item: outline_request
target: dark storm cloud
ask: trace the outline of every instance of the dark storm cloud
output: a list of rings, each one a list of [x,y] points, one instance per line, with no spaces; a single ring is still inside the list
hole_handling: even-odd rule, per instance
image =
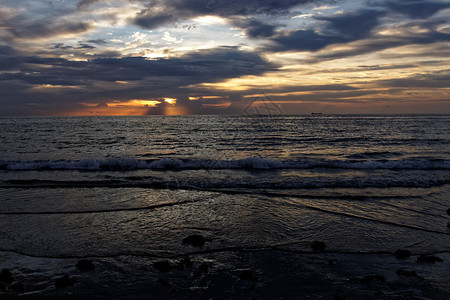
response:
[[[341,42],[344,40],[339,37],[330,36],[326,36],[316,33],[314,30],[310,29],[308,30],[298,30],[280,33],[275,37],[270,40],[275,43],[275,44],[267,48],[270,51],[280,52],[287,51],[315,51],[323,48],[330,44]]]
[[[102,45],[108,44],[108,42],[102,39],[96,39],[94,40],[88,40],[87,43],[91,43],[95,44]]]
[[[175,22],[179,20],[178,16],[169,12],[163,12],[165,13],[157,12],[153,12],[152,9],[148,9],[140,12],[135,20],[135,24],[141,27],[149,29],[153,29],[170,22]]]
[[[316,17],[317,20],[325,21],[325,25],[317,32],[311,29],[307,30],[297,30],[281,32],[268,39],[273,43],[265,50],[278,52],[289,51],[308,51],[315,52],[333,44],[346,44],[345,49],[334,50],[333,48],[327,48],[326,51],[320,51],[309,59],[304,63],[314,63],[323,61],[355,56],[406,45],[411,45],[416,44],[420,45],[437,43],[450,41],[450,34],[438,31],[438,28],[447,26],[446,20],[420,20],[412,20],[404,19],[402,23],[395,26],[395,28],[398,33],[392,34],[377,35],[377,26],[383,25],[380,18],[387,15],[386,10],[369,11],[365,10],[350,14],[327,17]],[[442,55],[447,56],[444,51],[440,51],[437,55]],[[418,28],[423,30],[416,30]]]
[[[178,2],[182,2],[182,7],[192,10],[202,12],[200,11],[212,12],[222,16],[240,15],[263,14],[278,14],[287,12],[291,8],[304,3],[313,2],[312,0],[280,0],[276,1],[270,0],[250,0],[246,1],[238,0],[196,0],[180,1],[174,0],[176,1],[163,1],[166,2],[170,2],[174,3]]]
[[[220,47],[220,48],[204,50],[188,53],[178,58],[150,60],[140,57],[108,58],[99,58],[86,61],[71,61],[61,58],[21,57],[4,55],[0,56],[5,62],[10,61],[7,69],[15,71],[0,73],[0,82],[18,82],[29,85],[80,86],[80,91],[91,92],[90,86],[100,81],[114,83],[118,81],[130,81],[135,82],[128,94],[137,93],[141,90],[150,91],[163,94],[173,90],[182,89],[181,87],[194,84],[216,82],[245,75],[259,75],[267,71],[276,70],[277,66],[268,62],[255,53],[242,51],[235,47]],[[110,95],[110,91],[96,91],[96,92]],[[189,90],[183,88],[185,92]]]
[[[166,59],[150,60],[140,57],[111,58],[97,59],[85,63],[85,70],[92,71],[93,79],[112,81],[143,80],[147,78],[158,77],[180,77],[187,84],[206,82],[214,82],[229,78],[238,77],[244,75],[259,75],[267,71],[276,69],[274,65],[266,61],[256,53],[241,51],[234,47],[220,47],[220,48],[204,50],[188,53],[179,58],[170,58]]]
[[[1,75],[1,71],[6,71],[15,70],[17,67],[21,62],[20,58],[19,58],[15,56],[4,55],[0,54],[0,77]]]
[[[423,44],[431,44],[439,42],[450,42],[450,34],[441,33],[430,29],[430,32],[423,33],[407,34],[403,36],[396,36],[374,37],[358,41],[352,44],[348,44],[346,50],[333,50],[331,49],[326,52],[316,54],[304,63],[314,63],[326,60],[340,59],[341,58],[356,56],[406,45],[411,45],[415,44],[419,45]],[[398,57],[415,56],[419,55],[436,56],[441,56],[448,57],[448,47],[443,47],[442,52],[436,49],[432,52],[426,53],[419,53],[421,52],[406,54],[399,54]]]
[[[47,20],[40,20],[40,21],[29,23],[21,23],[13,24],[8,30],[14,38],[38,38],[54,36],[64,34],[75,34],[85,32],[91,29],[92,27],[91,23],[85,22],[59,21],[50,22]]]
[[[144,28],[152,29],[165,24],[204,15],[215,15],[223,17],[249,16],[259,14],[267,14],[271,15],[285,13],[292,7],[305,3],[312,2],[312,0],[283,0],[279,1],[267,0],[251,0],[247,1],[237,0],[187,0],[183,1],[177,0],[156,0],[150,2],[147,8],[140,12],[134,21],[135,24]]]
[[[406,0],[401,1],[386,1],[385,6],[391,10],[408,16],[411,18],[427,18],[433,15],[439,11],[446,8],[450,8],[450,3],[430,1]]]
[[[89,44],[84,43],[80,43],[77,47],[77,49],[95,49],[96,47]]]
[[[339,38],[345,40],[350,41],[363,38],[367,36],[371,33],[372,29],[380,24],[379,18],[385,14],[379,11],[371,10],[363,10],[354,13],[342,14],[334,16],[324,17],[315,17],[315,19],[320,20],[326,21],[327,24],[324,30],[332,33]]]
[[[254,38],[261,38],[271,37],[275,35],[275,31],[277,27],[276,25],[268,24],[266,24],[257,20],[253,19],[247,19],[236,18],[233,20],[233,24],[238,27],[244,29],[244,30],[249,37]]]
[[[64,44],[65,43],[53,43],[51,49],[63,49],[61,50],[73,49],[73,46],[69,46]]]
[[[389,1],[380,6],[375,9],[355,11],[350,13],[341,14],[330,16],[315,16],[314,19],[323,22],[317,24],[314,29],[301,29],[285,31],[280,31],[276,34],[269,35],[274,32],[274,28],[267,25],[266,35],[256,35],[248,34],[248,36],[258,38],[265,37],[272,43],[265,50],[278,52],[291,51],[310,51],[315,52],[333,44],[337,44],[348,43],[366,39],[370,39],[363,45],[344,52],[336,53],[332,53],[327,56],[336,58],[367,53],[407,44],[416,43],[422,44],[448,40],[448,35],[436,32],[435,29],[439,24],[435,22],[423,22],[418,24],[426,28],[430,29],[431,33],[426,35],[387,37],[383,40],[373,36],[376,31],[377,26],[381,25],[382,17],[386,16],[390,12],[398,12],[406,15],[412,18],[424,18],[429,17],[441,10],[450,7],[450,3],[446,3],[429,1],[412,1],[400,2]],[[249,32],[251,28],[251,22],[247,27],[241,26],[245,31]],[[264,28],[263,24],[258,24],[260,28]],[[409,23],[408,26],[419,25]]]
[[[77,8],[80,9],[84,9],[98,2],[100,2],[103,0],[80,0],[77,5]]]
[[[53,43],[49,48],[51,55],[54,57],[61,57],[65,55],[70,51],[70,54],[75,56],[79,59],[87,60],[91,60],[97,58],[117,58],[122,56],[122,52],[115,50],[100,51],[99,48],[104,45],[96,43],[93,45],[91,45],[88,40],[88,43],[80,42],[77,44],[71,45],[67,45],[63,43]],[[98,49],[93,53],[85,50],[91,50],[93,49]],[[46,55],[50,52],[45,51]]]
[[[85,53],[81,56],[84,58],[89,60],[93,59],[102,58],[119,58],[123,55],[122,54],[120,51],[110,50],[111,51],[99,52],[101,53],[89,54]]]
[[[0,56],[3,55],[13,55],[17,54],[16,49],[15,51],[12,47],[4,45],[0,45]]]
[[[2,37],[9,43],[13,43],[15,39],[28,39],[45,38],[53,36],[68,34],[78,34],[88,31],[93,28],[92,22],[83,20],[77,21],[73,19],[74,8],[70,6],[74,3],[59,1],[56,4],[56,1],[10,1],[0,6],[0,43]]]
[[[326,22],[325,23],[319,33],[312,29],[304,29],[281,32],[269,40],[275,43],[267,48],[271,51],[317,51],[329,45],[339,43],[346,43],[367,37],[375,27],[380,24],[379,18],[383,15],[380,11],[365,10],[352,13],[334,16],[324,17],[316,17],[315,19]]]

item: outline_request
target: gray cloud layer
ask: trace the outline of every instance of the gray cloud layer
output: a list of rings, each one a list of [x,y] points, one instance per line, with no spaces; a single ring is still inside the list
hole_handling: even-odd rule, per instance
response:
[[[322,59],[338,58],[353,55],[357,55],[407,44],[415,44],[432,43],[442,41],[448,41],[450,35],[437,32],[436,29],[439,24],[446,24],[446,19],[439,22],[415,21],[406,22],[407,24],[399,27],[410,28],[414,25],[419,25],[431,31],[431,33],[419,33],[401,36],[387,36],[382,39],[375,36],[377,26],[381,25],[381,18],[387,16],[391,13],[401,13],[413,17],[419,16],[424,17],[432,15],[445,8],[450,8],[450,3],[439,3],[423,1],[407,1],[407,3],[398,4],[393,2],[387,2],[385,7],[381,7],[371,10],[363,10],[334,16],[320,17],[314,17],[320,21],[325,21],[320,30],[307,29],[303,29],[280,32],[269,37],[268,40],[273,44],[266,49],[274,52],[293,51],[315,51],[320,50],[330,45],[346,43],[368,39],[364,44],[366,46],[359,47],[346,53],[332,54],[325,56],[321,56]]]
[[[177,0],[156,0],[148,3],[148,7],[139,13],[134,22],[138,25],[145,28],[152,29],[165,24],[204,15],[215,15],[223,17],[250,16],[260,14],[265,14],[272,15],[284,13],[291,8],[304,3],[312,2],[312,0],[281,0],[277,1],[269,0],[250,0],[246,1],[238,0],[187,0],[183,1]]]
[[[442,10],[450,8],[450,2],[419,0],[396,1],[392,0],[369,1],[364,9],[348,9],[345,13],[313,16],[309,28],[301,25],[288,27],[278,21],[281,17],[290,18],[292,11],[304,9],[305,5],[331,4],[339,5],[340,1],[332,0],[313,1],[309,0],[228,0],[126,0],[132,3],[144,4],[142,10],[128,20],[129,24],[137,28],[152,29],[200,16],[213,15],[225,18],[229,24],[238,28],[250,39],[258,41],[261,46],[251,53],[238,46],[218,47],[213,49],[188,52],[179,57],[151,60],[137,56],[125,56],[110,49],[102,53],[98,51],[93,55],[84,54],[85,61],[67,59],[69,53],[85,53],[93,49],[104,49],[109,43],[101,37],[90,37],[80,40],[73,45],[58,43],[49,44],[48,49],[36,51],[21,48],[20,41],[33,40],[68,34],[76,35],[93,30],[93,21],[71,18],[72,14],[85,12],[94,9],[98,5],[107,5],[107,0],[80,0],[69,5],[67,1],[60,7],[51,10],[37,1],[27,3],[32,9],[24,13],[17,1],[5,0],[5,5],[16,8],[18,12],[15,16],[0,6],[0,110],[5,114],[16,114],[29,113],[36,109],[30,103],[39,102],[41,107],[70,107],[79,102],[103,103],[113,98],[122,101],[133,98],[149,99],[170,96],[185,99],[190,95],[199,95],[206,93],[222,96],[236,103],[242,100],[241,94],[195,86],[204,83],[214,83],[247,75],[261,75],[267,72],[279,72],[279,66],[265,59],[267,53],[309,51],[309,57],[302,62],[306,65],[336,59],[355,56],[405,45],[424,45],[450,41],[450,33],[439,29],[448,25],[448,20],[436,17]],[[282,93],[305,91],[321,91],[321,93],[302,97],[326,101],[334,98],[371,94],[348,85],[326,84],[319,86],[300,87],[290,86],[272,87],[270,91]],[[413,86],[436,87],[448,87],[448,73],[432,76],[422,76],[377,82],[382,87],[403,88]],[[448,47],[442,45],[429,52],[429,56],[448,57]],[[402,33],[379,35],[379,31],[394,24],[397,32]],[[185,105],[191,105],[196,109],[200,109],[199,103],[214,104],[215,99],[202,102],[184,101]],[[56,89],[40,90],[35,87],[51,85]],[[258,93],[256,88],[249,87],[245,94]],[[116,82],[130,82],[122,86]],[[424,30],[411,30],[417,27]]]
[[[184,85],[206,82],[216,82],[228,78],[238,77],[244,75],[259,75],[270,70],[275,70],[276,66],[266,61],[255,53],[242,51],[235,47],[221,47],[216,49],[194,51],[177,58],[150,60],[140,57],[106,58],[100,58],[87,61],[70,61],[66,59],[56,58],[25,57],[6,55],[0,55],[2,65],[5,70],[11,70],[16,72],[5,73],[0,75],[0,80],[17,80],[32,84],[75,85],[83,85],[87,82],[96,80],[113,82],[118,81],[127,81],[146,80],[155,77],[180,78]],[[11,48],[4,47],[0,49],[4,53],[14,53]]]

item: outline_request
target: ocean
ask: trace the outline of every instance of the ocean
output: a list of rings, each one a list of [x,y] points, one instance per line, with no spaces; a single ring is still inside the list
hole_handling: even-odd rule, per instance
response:
[[[0,297],[32,297],[154,299],[395,299],[449,299],[450,293],[450,217],[447,212],[450,206],[450,115],[257,115],[223,116],[56,117],[0,118],[0,268],[10,271],[17,286],[0,278]],[[93,262],[96,270],[84,271],[74,266],[81,258]],[[192,245],[182,241],[193,234],[204,238],[204,245]],[[432,263],[422,262],[423,255],[433,255],[443,260]],[[56,282],[66,275],[71,279],[66,287],[55,287]],[[394,254],[400,248],[409,251],[411,256],[399,259]],[[312,241],[324,242],[324,249],[312,249]]]

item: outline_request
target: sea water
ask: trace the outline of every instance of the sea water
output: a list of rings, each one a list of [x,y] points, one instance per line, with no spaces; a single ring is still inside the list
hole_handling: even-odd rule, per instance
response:
[[[0,267],[10,269],[25,285],[25,295],[58,295],[144,297],[153,293],[158,298],[210,297],[235,298],[267,295],[266,298],[317,295],[328,297],[336,292],[349,293],[348,289],[363,291],[359,284],[347,281],[370,272],[361,263],[369,264],[387,278],[385,293],[429,295],[423,290],[397,289],[403,280],[395,275],[395,268],[406,267],[419,270],[429,285],[445,294],[450,292],[448,264],[416,265],[414,259],[417,255],[433,253],[449,259],[450,242],[447,210],[450,206],[450,115],[350,115],[278,116],[245,115],[240,116],[57,117],[0,118]],[[152,266],[157,259],[168,259],[173,265],[186,256],[194,261],[194,269],[160,273]],[[78,272],[73,265],[80,258],[93,259],[98,268],[94,275]],[[54,280],[67,273],[79,281],[67,291],[55,290]],[[206,244],[199,249],[182,243],[183,238],[198,233],[206,238]],[[239,270],[249,268],[261,279],[248,287],[239,278]],[[398,248],[410,250],[414,258],[399,263],[391,254]],[[314,253],[309,246],[312,240],[325,241],[325,254]],[[196,264],[208,264],[208,272],[195,272]],[[330,261],[341,261],[341,265],[329,270]],[[373,296],[369,287],[366,292],[353,292],[361,296]],[[299,277],[306,283],[302,286],[295,283]],[[328,289],[319,287],[329,281]]]

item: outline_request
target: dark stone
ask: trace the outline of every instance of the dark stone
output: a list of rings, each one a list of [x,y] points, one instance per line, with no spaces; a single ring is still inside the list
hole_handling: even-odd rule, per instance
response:
[[[448,208],[447,211],[447,215],[449,215],[450,217],[450,208]]]
[[[189,257],[186,257],[176,263],[175,268],[179,270],[185,270],[186,268],[190,268],[194,265],[193,264]]]
[[[405,259],[410,257],[411,256],[411,252],[409,250],[399,249],[398,249],[394,252],[394,256],[398,259]]]
[[[6,290],[6,284],[2,282],[0,282],[0,290],[1,292],[5,292]]]
[[[2,269],[2,272],[0,274],[0,282],[6,283],[7,284],[12,283],[14,279],[11,272],[7,269]]]
[[[172,268],[172,266],[168,260],[162,260],[154,263],[153,265],[158,271],[163,272],[169,272]]]
[[[192,246],[201,248],[205,243],[206,242],[205,238],[201,235],[193,234],[195,235],[191,235],[183,239],[182,242],[183,244],[187,244]]]
[[[334,294],[332,299],[335,300],[346,300],[346,297],[342,295],[338,295]]]
[[[324,242],[316,240],[315,239],[312,243],[311,241],[311,248],[312,248],[314,252],[321,252],[325,250],[326,246]]]
[[[382,275],[369,275],[364,277],[360,279],[360,281],[367,284],[375,280],[382,282],[385,282],[385,277]]]
[[[171,288],[172,286],[172,284],[166,279],[159,278],[157,282],[162,285],[166,287]]]
[[[71,286],[72,286],[76,283],[76,279],[70,278],[67,274],[62,277],[57,279],[55,283],[55,285],[56,289],[60,289],[65,288]]]
[[[423,279],[422,277],[417,274],[415,270],[411,271],[402,269],[400,269],[396,271],[396,274],[400,277],[413,277],[421,279]]]
[[[10,287],[11,291],[15,292],[20,293],[24,292],[24,286],[23,282],[14,282]]]
[[[76,266],[79,270],[84,271],[94,271],[95,269],[95,267],[92,261],[84,259],[80,259],[76,264]]]
[[[192,262],[189,257],[186,257],[180,262],[187,268],[193,267],[191,266],[193,265]]]
[[[448,226],[450,229],[450,220],[447,224],[447,228]]]
[[[331,266],[335,265],[335,261],[333,259],[329,259],[328,262],[329,265]]]
[[[386,299],[386,296],[384,292],[379,289],[373,294],[379,299]]]
[[[181,271],[185,270],[185,267],[183,263],[182,262],[178,262],[172,267],[174,268]]]
[[[194,270],[192,274],[193,278],[197,278],[203,275],[203,274],[200,270],[196,269],[198,270]]]
[[[244,270],[240,273],[239,277],[241,280],[252,281],[257,282],[258,281],[258,277],[249,270]]]
[[[428,263],[443,262],[443,260],[441,258],[434,255],[426,254],[422,254],[424,255],[420,255],[417,259],[417,262],[422,263]]]
[[[207,263],[202,263],[198,268],[201,272],[206,273],[208,272],[209,268],[209,267]]]

